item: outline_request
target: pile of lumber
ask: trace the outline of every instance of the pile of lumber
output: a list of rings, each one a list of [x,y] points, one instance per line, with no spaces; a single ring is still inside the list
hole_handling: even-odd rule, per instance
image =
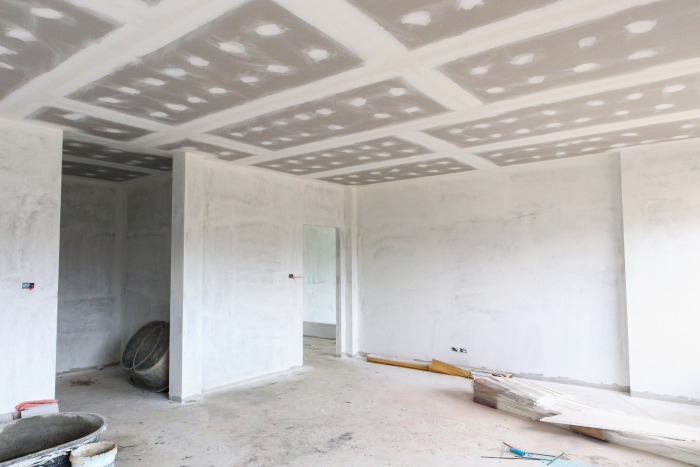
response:
[[[599,409],[593,406],[576,401],[562,394],[530,382],[517,379],[488,376],[481,377],[474,378],[474,402],[493,408],[548,423],[608,442],[659,455],[700,467],[700,429],[696,427],[666,422],[644,417],[640,417]]]
[[[370,354],[366,357],[368,362],[378,363],[395,366],[439,373],[470,378],[477,376],[495,376],[507,378],[512,378],[511,374],[503,372],[494,371],[479,369],[471,369],[452,365],[433,359],[430,363],[426,362],[413,360],[390,357],[374,354]]]

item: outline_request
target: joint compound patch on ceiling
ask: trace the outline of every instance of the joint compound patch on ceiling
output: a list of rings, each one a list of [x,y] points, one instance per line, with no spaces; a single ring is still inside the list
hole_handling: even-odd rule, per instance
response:
[[[55,124],[60,126],[73,128],[87,134],[120,141],[130,141],[145,135],[153,133],[148,130],[114,122],[80,113],[60,109],[53,107],[42,107],[27,118]]]
[[[132,171],[128,170],[72,161],[64,161],[62,164],[62,175],[74,176],[116,182],[122,182],[148,176],[147,173]]]
[[[412,49],[443,39],[456,36],[470,30],[552,3],[557,0],[348,0],[377,22],[406,46]]]
[[[180,150],[184,151],[193,150],[214,155],[221,160],[232,161],[252,156],[254,154],[247,153],[239,150],[235,150],[211,144],[188,139],[184,139],[179,141],[158,146],[158,149],[169,151]]]
[[[210,132],[215,135],[274,150],[296,146],[343,135],[347,135],[395,124],[419,119],[445,112],[446,108],[426,96],[400,79],[393,79],[365,86],[324,98],[291,107],[242,122],[226,126]]]
[[[378,183],[403,180],[462,172],[473,170],[475,168],[450,158],[441,158],[431,160],[376,169],[363,171],[347,174],[324,177],[322,180],[343,185],[369,185]]]
[[[318,151],[264,162],[253,165],[260,167],[296,175],[305,175],[354,166],[427,154],[433,152],[424,147],[392,136],[363,142],[322,151]]]
[[[692,119],[673,122],[659,123],[630,129],[591,135],[551,142],[521,146],[513,148],[481,152],[477,151],[479,155],[484,156],[499,166],[504,166],[595,154],[619,150],[624,147],[681,140],[700,137],[700,119]]]
[[[639,71],[653,66],[700,57],[700,29],[697,25],[700,17],[700,3],[696,0],[664,0],[623,11],[614,15],[493,49],[448,63],[439,68],[450,78],[485,102],[492,102],[525,95],[544,90]]]
[[[564,101],[524,108],[487,118],[425,130],[427,134],[452,143],[464,148],[582,128],[590,126],[634,120],[700,108],[700,75],[693,74],[651,83],[599,93]]]
[[[64,139],[63,146],[63,155],[83,158],[90,160],[106,162],[149,169],[165,171],[172,170],[172,159],[166,156],[128,151],[95,143],[70,139]]]
[[[107,76],[71,94],[68,98],[168,124],[181,124],[265,96],[321,79],[359,66],[363,61],[344,47],[270,0],[252,0],[158,50],[140,58]]]
[[[113,20],[100,16],[89,10],[80,8],[64,0],[0,0],[0,98],[4,97],[36,77],[54,68],[80,50],[101,39],[120,25]]]

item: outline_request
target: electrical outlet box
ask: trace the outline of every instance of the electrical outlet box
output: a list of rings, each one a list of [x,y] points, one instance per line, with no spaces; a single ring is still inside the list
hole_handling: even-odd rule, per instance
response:
[[[30,282],[26,282],[28,283],[22,283],[22,289],[24,289],[33,290],[35,284]]]
[[[467,349],[463,348],[460,348],[459,351],[461,353],[467,353]]]
[[[454,347],[451,347],[451,350],[455,352],[458,352],[458,348]]]

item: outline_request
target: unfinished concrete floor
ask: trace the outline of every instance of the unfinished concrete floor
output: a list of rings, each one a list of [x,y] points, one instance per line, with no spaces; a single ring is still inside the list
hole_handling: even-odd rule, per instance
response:
[[[556,454],[564,450],[571,462],[557,461],[556,465],[655,466],[685,465],[664,458],[612,445],[475,404],[471,400],[471,381],[462,378],[369,363],[362,359],[338,359],[334,357],[335,341],[314,338],[304,338],[305,366],[282,375],[206,395],[204,401],[187,404],[170,403],[164,394],[146,393],[131,386],[119,366],[62,375],[57,379],[57,394],[61,411],[81,411],[98,413],[108,418],[109,428],[102,438],[119,444],[117,466],[209,467],[298,465],[303,466],[474,466],[513,465],[514,461],[481,458],[499,455],[503,441],[525,450]],[[700,407],[632,398],[621,393],[558,384],[542,383],[586,402],[602,407],[700,426]]]

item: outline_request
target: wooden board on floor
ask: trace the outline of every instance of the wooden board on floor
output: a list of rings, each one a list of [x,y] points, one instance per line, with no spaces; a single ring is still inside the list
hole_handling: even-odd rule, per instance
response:
[[[367,354],[367,362],[379,363],[389,365],[402,367],[416,369],[426,371],[428,370],[428,364],[424,362],[420,362],[412,360],[383,356],[375,354]]]
[[[570,425],[569,427],[572,431],[591,437],[601,440],[605,441],[605,430],[597,428],[593,428],[589,427],[581,426]]]
[[[465,369],[461,368],[433,359],[427,369],[432,372],[441,373],[450,375],[466,377],[467,378],[471,377],[471,372]]]

